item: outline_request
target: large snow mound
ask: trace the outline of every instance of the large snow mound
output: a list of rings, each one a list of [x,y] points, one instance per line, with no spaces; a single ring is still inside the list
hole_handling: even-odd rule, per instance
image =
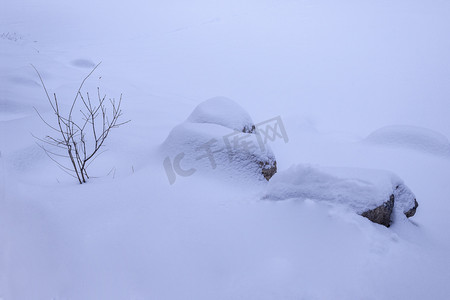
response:
[[[378,207],[390,199],[391,194],[399,197],[396,199],[394,209],[405,212],[414,207],[415,201],[414,194],[406,187],[401,179],[396,175],[388,171],[354,168],[323,167],[304,164],[290,166],[292,167],[275,175],[270,182],[265,193],[264,199],[278,200],[282,200],[294,198],[303,199],[308,199],[336,204],[345,205],[360,214],[367,211]]]
[[[256,133],[242,132],[242,128],[251,128],[252,121],[247,112],[234,102],[224,98],[213,98],[199,105],[187,120],[173,128],[161,147],[161,153],[164,157],[164,167],[169,177],[169,181],[173,183],[177,175],[188,177],[199,171],[199,173],[209,173],[213,171],[215,175],[224,174],[228,178],[238,178],[242,180],[264,179],[263,169],[275,168],[275,157],[269,146],[263,143]],[[217,111],[213,107],[215,103],[223,103],[224,114],[220,114],[220,104]],[[233,114],[234,110],[238,113]]]
[[[387,126],[379,129],[370,134],[364,141],[373,144],[404,147],[432,154],[439,155],[450,156],[450,142],[446,136],[438,132],[428,129],[414,126],[398,125],[393,126]]]
[[[224,97],[214,97],[203,102],[197,106],[188,118],[187,121],[195,123],[205,123],[218,124],[236,131],[251,132],[255,128],[251,117],[241,106],[231,99]]]

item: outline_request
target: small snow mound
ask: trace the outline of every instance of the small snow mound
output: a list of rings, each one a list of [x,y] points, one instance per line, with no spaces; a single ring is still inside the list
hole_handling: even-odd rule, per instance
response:
[[[394,146],[404,147],[428,153],[437,155],[450,156],[450,143],[447,137],[440,133],[429,129],[412,126],[397,125],[395,126],[387,126],[379,129],[370,134],[364,141],[372,144]]]
[[[6,100],[2,100],[4,99],[0,98],[0,122],[5,121],[9,121],[18,119],[26,117],[32,114],[32,110],[28,107],[22,104],[12,101]]]
[[[90,60],[86,59],[75,59],[77,60],[73,60],[71,63],[73,66],[81,68],[91,68],[95,67],[96,64]]]
[[[238,104],[234,101],[225,97],[214,97],[203,102],[198,105],[187,119],[188,122],[197,123],[206,123],[217,124],[241,132],[252,132],[254,128],[253,122],[249,114]]]
[[[23,77],[23,76],[21,77],[14,77],[10,78],[10,81],[15,84],[23,86],[40,86],[40,84],[34,80],[29,78]]]

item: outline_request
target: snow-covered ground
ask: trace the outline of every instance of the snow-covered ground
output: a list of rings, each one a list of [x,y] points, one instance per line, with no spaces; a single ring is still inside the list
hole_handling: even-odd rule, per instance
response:
[[[0,12],[0,299],[450,299],[450,184],[450,84],[450,1],[259,0],[230,1],[94,1],[19,0],[3,2]],[[179,176],[170,184],[164,164],[163,144],[174,127],[185,122],[198,104],[215,96],[226,96],[242,106],[257,125],[280,116],[289,139],[277,138],[269,145],[276,158],[280,178],[295,164],[389,170],[399,176],[414,193],[420,205],[414,218],[394,218],[391,228],[375,224],[342,206],[309,199],[265,200],[266,181],[238,176],[225,168]],[[32,107],[50,120],[53,115],[32,64],[39,70],[50,93],[56,92],[63,109],[68,109],[81,81],[99,61],[103,61],[83,89],[95,93],[97,86],[109,97],[118,99],[123,93],[123,118],[132,122],[112,131],[103,154],[89,167],[94,178],[82,186],[58,168],[36,144],[35,138],[51,134]]]

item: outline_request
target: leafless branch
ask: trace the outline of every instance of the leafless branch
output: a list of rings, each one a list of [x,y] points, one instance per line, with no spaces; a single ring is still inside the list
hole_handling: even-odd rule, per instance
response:
[[[98,67],[100,63],[93,68],[93,69],[82,81],[70,106],[70,109],[66,115],[61,110],[58,99],[55,93],[51,98],[38,70],[32,65],[38,76],[44,89],[46,97],[56,117],[56,121],[57,127],[52,125],[35,109],[39,117],[48,127],[57,132],[59,136],[48,136],[44,139],[34,137],[39,141],[47,145],[65,150],[67,154],[65,155],[50,151],[40,144],[39,145],[52,160],[64,171],[78,180],[80,184],[85,182],[90,178],[88,174],[87,169],[98,156],[106,151],[99,151],[104,145],[106,139],[109,135],[111,129],[119,127],[131,121],[117,122],[122,115],[121,106],[122,94],[117,104],[114,99],[109,99],[109,104],[112,110],[107,110],[106,94],[102,98],[99,87],[97,90],[97,102],[99,103],[94,104],[88,92],[84,97],[81,91],[86,81]],[[70,167],[65,166],[54,157],[64,157],[70,161]],[[74,116],[74,111],[80,111],[80,116]]]

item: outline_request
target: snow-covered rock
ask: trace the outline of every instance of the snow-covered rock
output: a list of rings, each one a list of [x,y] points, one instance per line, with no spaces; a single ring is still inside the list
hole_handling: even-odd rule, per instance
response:
[[[264,199],[281,200],[293,198],[314,200],[337,204],[344,205],[372,221],[386,226],[390,225],[390,217],[393,210],[399,210],[408,217],[414,215],[417,203],[414,195],[398,176],[390,172],[384,171],[353,168],[341,168],[321,167],[309,165],[295,165],[286,170],[275,175],[268,186]]]
[[[187,120],[174,128],[161,146],[161,152],[165,157],[164,166],[169,177],[170,184],[174,182],[177,175],[187,177],[197,172],[208,173],[212,171],[221,173],[228,177],[244,179],[251,179],[255,178],[269,180],[276,172],[276,162],[275,157],[268,145],[263,142],[254,130],[253,122],[248,113],[236,103],[229,99],[221,97],[207,100],[196,107]]]
[[[214,97],[203,102],[196,107],[187,120],[188,122],[197,123],[208,123],[220,125],[236,131],[247,132],[249,133],[254,131],[255,126],[249,114],[241,106],[231,99],[224,97]]]

